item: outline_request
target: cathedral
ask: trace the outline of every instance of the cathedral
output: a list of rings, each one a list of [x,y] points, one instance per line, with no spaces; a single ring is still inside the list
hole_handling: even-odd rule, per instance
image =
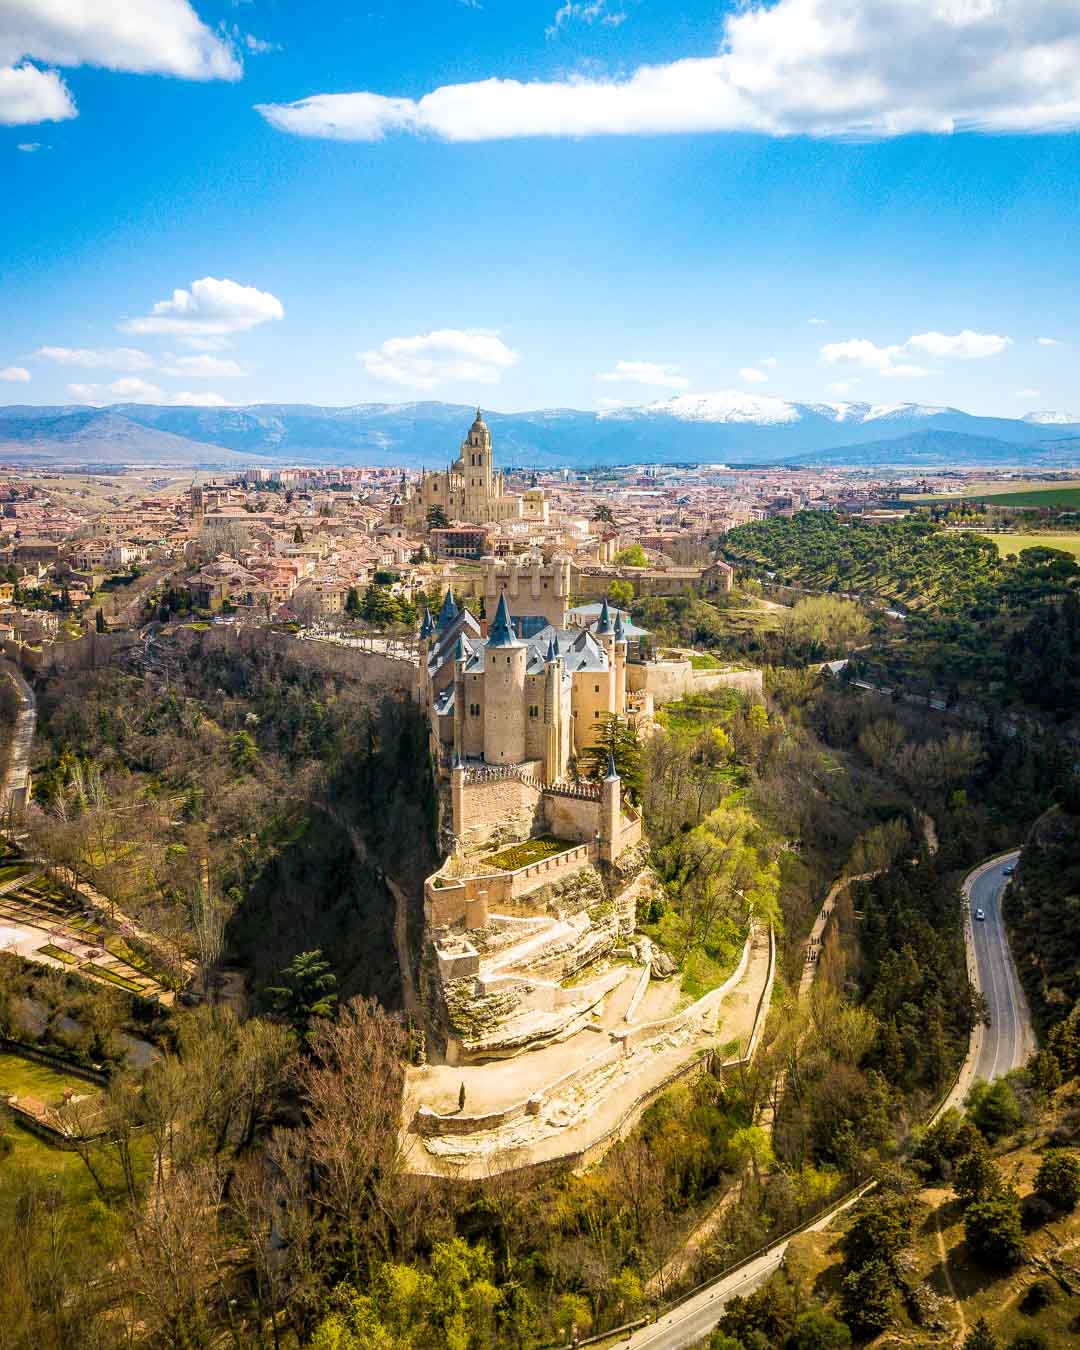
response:
[[[458,459],[443,472],[424,472],[416,492],[408,501],[404,519],[411,524],[423,524],[432,507],[442,507],[448,521],[484,524],[521,520],[546,523],[548,516],[547,502],[541,489],[533,487],[521,495],[506,493],[502,472],[494,469],[491,433],[478,408],[476,417],[460,450]]]
[[[466,609],[459,610],[449,590],[437,619],[426,613],[420,632],[417,699],[429,714],[433,746],[443,767],[460,762],[497,766],[519,765],[546,785],[565,780],[574,756],[594,742],[604,714],[624,714],[628,711],[627,654],[629,637],[638,633],[619,610],[613,613],[605,600],[592,626],[564,627],[548,624],[524,638],[519,636],[505,594],[501,593],[490,629]]]

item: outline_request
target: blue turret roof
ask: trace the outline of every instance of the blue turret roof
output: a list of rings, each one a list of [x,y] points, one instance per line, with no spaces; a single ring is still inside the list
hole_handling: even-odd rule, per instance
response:
[[[426,608],[420,631],[420,639],[423,640],[431,637],[435,630],[435,623],[430,611],[430,608]]]
[[[614,628],[614,635],[617,642],[622,642],[626,640],[625,629],[621,610],[617,610]]]
[[[513,628],[505,592],[503,592],[500,597],[495,619],[489,632],[487,647],[503,647],[520,645]]]
[[[437,621],[437,626],[440,631],[449,626],[457,616],[459,612],[453,597],[452,589],[448,586]]]
[[[606,776],[607,781],[618,779],[618,775],[613,755],[613,752],[609,751],[609,757],[608,772]]]
[[[599,635],[605,636],[614,632],[607,600],[606,596],[603,601],[599,622],[595,631]]]

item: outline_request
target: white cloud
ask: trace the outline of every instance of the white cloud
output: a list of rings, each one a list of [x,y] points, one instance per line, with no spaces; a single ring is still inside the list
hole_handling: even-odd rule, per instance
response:
[[[1036,340],[1039,346],[1055,346],[1060,345],[1059,340],[1048,337],[1038,337]]]
[[[503,343],[496,333],[473,330],[442,329],[423,335],[389,338],[378,349],[359,353],[358,357],[368,375],[379,382],[420,389],[430,389],[449,381],[464,383],[496,383],[506,370],[518,363],[521,355]]]
[[[776,357],[768,357],[762,359],[758,364],[768,369],[775,369],[778,363]]]
[[[370,93],[320,94],[291,103],[259,105],[258,110],[276,127],[301,135],[376,142],[391,131],[430,135],[453,142],[536,136],[636,135],[668,133],[746,131],[775,135],[886,137],[912,133],[1055,131],[1080,127],[1080,32],[1076,0],[776,0],[747,0],[727,16],[716,54],[639,67],[627,78],[582,76],[525,82],[494,77],[470,83],[441,86],[418,100]]]
[[[676,389],[685,389],[690,387],[690,379],[678,373],[678,367],[672,364],[641,361],[618,360],[612,370],[596,374],[595,378],[608,383],[636,383],[641,385]]]
[[[163,373],[174,376],[182,376],[204,378],[236,378],[245,376],[248,372],[235,361],[230,359],[219,359],[205,354],[195,356],[169,357],[170,364],[161,368]]]
[[[175,289],[171,299],[156,302],[149,316],[127,320],[120,325],[123,330],[135,334],[175,334],[187,341],[191,338],[217,337],[248,330],[262,323],[282,318],[285,313],[280,300],[272,294],[226,279],[205,277],[192,283],[190,290]]]
[[[223,396],[206,390],[205,392],[181,392],[173,394],[167,400],[171,405],[182,406],[213,407],[229,406]]]
[[[604,396],[596,399],[595,401],[597,408],[603,411],[614,411],[625,407],[632,406],[628,401],[612,397]]]
[[[597,22],[610,27],[618,27],[624,22],[627,16],[624,11],[607,11],[607,0],[567,0],[556,10],[551,24],[545,30],[547,38],[555,37],[562,29],[577,21],[589,26]]]
[[[1012,338],[991,334],[979,334],[966,329],[957,334],[949,336],[935,331],[913,336],[905,344],[906,348],[936,358],[981,359],[999,354],[1012,344]]]
[[[26,368],[15,366],[10,366],[0,370],[0,380],[16,383],[28,383],[31,379],[30,373]]]
[[[88,65],[119,71],[170,75],[192,80],[239,79],[243,70],[229,43],[201,22],[188,0],[4,0],[0,7],[0,63],[8,65],[27,58],[64,67]]]
[[[209,392],[189,392],[167,393],[157,386],[137,377],[125,377],[109,384],[87,383],[68,384],[68,392],[81,401],[96,405],[107,405],[115,402],[128,403],[146,403],[177,406],[200,406],[213,407],[226,406],[226,401],[220,394]]]
[[[930,332],[912,336],[903,343],[879,346],[867,339],[853,339],[823,345],[819,351],[824,364],[855,364],[889,378],[922,378],[934,372],[911,361],[912,355],[940,359],[983,359],[1000,354],[1012,344],[1012,338],[991,334],[980,334],[966,329],[954,335]]]
[[[1022,400],[1036,399],[1041,397],[1041,390],[1032,388],[1025,388],[1016,391],[1015,397]]]
[[[857,378],[848,380],[844,380],[832,382],[826,385],[826,392],[838,396],[844,396],[852,392],[856,389],[860,382]]]
[[[768,377],[763,371],[754,367],[743,367],[738,372],[739,380],[745,383],[762,383],[767,381]]]
[[[811,317],[807,322],[812,326],[827,326],[828,321],[819,317]]]
[[[25,142],[17,144],[16,149],[21,152],[33,154],[42,148],[41,142]]]
[[[68,389],[71,394],[82,401],[95,404],[102,404],[116,401],[127,402],[166,402],[166,396],[160,388],[137,377],[124,377],[110,384],[80,383],[69,384]]]
[[[76,349],[60,346],[43,346],[35,352],[35,356],[65,365],[71,365],[87,369],[110,369],[120,371],[152,370],[154,362],[148,354],[138,349],[130,348],[98,349]]]
[[[27,63],[16,66],[0,64],[0,125],[11,126],[29,125],[49,121],[60,121],[76,117],[77,111],[66,85],[56,71],[39,69]]]

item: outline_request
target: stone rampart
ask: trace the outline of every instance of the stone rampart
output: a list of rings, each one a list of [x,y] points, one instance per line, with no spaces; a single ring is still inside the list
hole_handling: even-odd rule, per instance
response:
[[[118,656],[140,644],[140,635],[135,632],[100,633],[92,629],[76,639],[52,640],[45,639],[38,646],[7,640],[3,645],[4,654],[16,662],[28,673],[56,674],[97,669],[106,666]]]
[[[454,829],[460,843],[467,848],[482,848],[498,836],[513,839],[527,838],[533,833],[541,812],[541,790],[536,783],[518,776],[509,775],[488,780],[466,781],[460,786],[461,798],[453,811]]]
[[[275,652],[291,663],[318,672],[393,690],[412,690],[415,678],[415,666],[409,661],[391,658],[381,652],[343,646],[333,642],[302,639],[291,633],[277,631],[268,627],[216,624],[205,630],[182,626],[170,631],[182,645],[197,646],[204,651]]]
[[[751,696],[761,697],[763,693],[763,675],[761,669],[743,670],[700,671],[694,669],[689,659],[677,659],[645,662],[629,662],[626,667],[628,688],[631,692],[651,695],[656,706],[677,700],[688,695],[711,692],[719,688],[733,688]]]

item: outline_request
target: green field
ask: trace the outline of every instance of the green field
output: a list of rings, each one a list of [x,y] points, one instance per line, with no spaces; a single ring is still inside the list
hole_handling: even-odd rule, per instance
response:
[[[1002,556],[1013,556],[1025,549],[1040,547],[1057,549],[1068,552],[1080,559],[1080,532],[1075,534],[1061,535],[1026,534],[1021,533],[1009,534],[989,534],[984,536],[994,542]]]
[[[1075,509],[1080,509],[1080,486],[1062,486],[1016,491],[982,493],[975,496],[968,494],[969,499],[983,501],[997,508],[1004,507],[1037,507]]]
[[[11,1053],[0,1052],[0,1097],[30,1095],[50,1106],[59,1105],[67,1088],[81,1094],[96,1093],[99,1089],[82,1078],[70,1075]]]

